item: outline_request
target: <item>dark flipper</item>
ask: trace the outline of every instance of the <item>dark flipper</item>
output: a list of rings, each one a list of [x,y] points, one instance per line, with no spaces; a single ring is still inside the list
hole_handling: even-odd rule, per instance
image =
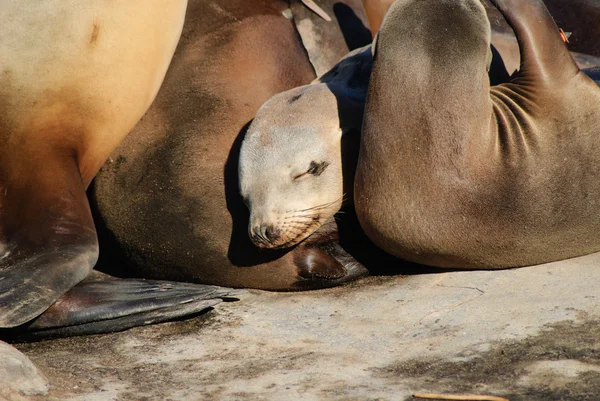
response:
[[[517,78],[524,78],[522,83],[537,85],[542,82],[551,80],[555,84],[561,81],[570,79],[579,71],[559,33],[559,30],[544,4],[542,0],[490,0],[497,7],[513,30],[518,41],[521,55],[521,67]]]
[[[30,135],[23,134],[14,149],[10,148],[4,149],[0,159],[0,327],[9,328],[24,324],[42,313],[60,297],[89,274],[97,260],[98,248],[96,233],[75,153],[67,151],[52,141],[36,141],[37,137],[52,134],[41,130]]]
[[[51,338],[121,331],[133,327],[158,323],[200,313],[225,299],[234,297],[244,291],[227,288],[195,284],[137,279],[110,279],[112,280],[82,282],[64,295],[44,313],[36,319],[11,331],[5,331],[3,336],[12,341],[30,341]]]
[[[321,227],[294,250],[294,261],[297,268],[299,280],[294,285],[296,289],[303,290],[334,287],[369,274],[368,269],[358,261],[340,245],[340,235],[337,222],[332,218],[321,226]],[[359,242],[353,246],[362,247],[365,243]]]
[[[24,323],[34,318],[45,310],[60,296],[86,277],[93,267],[97,258],[97,245],[73,246],[51,251],[31,252],[15,250],[13,254],[0,260],[0,327],[13,327]]]

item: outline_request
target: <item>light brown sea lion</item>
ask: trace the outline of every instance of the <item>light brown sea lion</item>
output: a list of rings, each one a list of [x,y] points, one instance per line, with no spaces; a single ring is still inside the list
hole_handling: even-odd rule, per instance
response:
[[[597,238],[600,222],[596,204],[600,198],[600,147],[597,134],[600,130],[600,90],[596,83],[578,69],[560,36],[558,29],[541,0],[494,0],[515,33],[521,50],[521,69],[508,83],[491,87],[486,73],[486,58],[490,42],[490,25],[480,0],[398,0],[390,9],[380,31],[368,95],[355,186],[355,204],[360,223],[371,240],[391,254],[416,262],[441,267],[468,268],[500,268],[532,265],[600,251],[600,242]]]
[[[96,233],[85,191],[92,178],[108,156],[139,119],[153,100],[163,79],[180,35],[186,8],[186,0],[115,1],[101,0],[90,2],[47,0],[31,3],[0,0],[0,188],[0,328],[22,325],[42,313],[63,294],[87,276],[96,262],[98,251]],[[140,299],[134,282],[105,283],[92,285],[102,294],[100,299],[91,296],[91,291],[78,289],[79,297],[72,293],[52,307],[62,326],[69,325],[70,318],[78,313],[88,320],[76,319],[78,325],[99,319],[107,326],[107,320],[134,313],[140,318],[143,311],[162,301]],[[53,325],[47,314],[43,322],[26,324],[46,328]],[[110,309],[115,296],[132,301]],[[95,310],[79,313],[93,303]],[[188,293],[188,301],[197,298]]]
[[[157,99],[143,119],[115,152],[96,178],[91,196],[96,209],[102,248],[115,250],[100,255],[103,266],[129,266],[134,273],[148,277],[192,281],[222,285],[280,290],[289,290],[332,286],[364,274],[366,270],[345,253],[337,241],[336,226],[333,221],[307,242],[291,250],[265,251],[254,246],[247,236],[248,212],[239,193],[237,172],[239,149],[246,126],[261,105],[274,94],[309,82],[315,78],[313,69],[293,22],[285,18],[288,2],[276,0],[249,2],[245,0],[212,1],[195,0],[190,3],[182,38]],[[330,29],[339,30],[339,26],[331,22]],[[323,1],[320,6],[327,9]]]
[[[290,247],[303,241],[331,219],[341,208],[344,200],[351,200],[362,118],[372,64],[371,45],[350,53],[328,72],[310,84],[291,89],[272,97],[261,107],[249,128],[241,147],[239,164],[240,190],[250,211],[248,231],[253,242],[259,247],[272,248]]]

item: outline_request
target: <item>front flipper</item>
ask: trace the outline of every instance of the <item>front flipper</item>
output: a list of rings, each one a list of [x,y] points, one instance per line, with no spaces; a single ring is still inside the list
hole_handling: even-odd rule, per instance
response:
[[[22,325],[42,313],[62,295],[88,275],[97,261],[98,247],[95,229],[76,157],[69,152],[65,153],[55,145],[36,142],[27,143],[25,136],[21,145],[0,154],[0,327],[7,328]]]
[[[200,313],[225,299],[232,298],[245,291],[206,285],[138,279],[112,279],[102,281],[87,281],[81,283],[69,291],[38,318],[27,324],[5,333],[10,340],[28,341],[52,338],[120,331],[133,327],[158,323]]]
[[[542,0],[490,0],[497,7],[513,30],[518,41],[521,55],[521,68],[517,77],[522,79],[517,83],[538,85],[542,82],[551,82],[555,84],[562,81],[566,81],[573,77],[579,70],[561,37],[560,32]]]
[[[86,245],[74,245],[51,250],[28,251],[16,249],[0,260],[0,327],[14,327],[22,324],[34,318],[44,311],[60,296],[86,277],[96,263],[97,255],[97,244]]]
[[[298,269],[298,273],[300,280],[295,283],[296,288],[304,290],[333,287],[356,279],[369,274],[369,272],[362,264],[357,261],[336,242],[323,244],[298,248],[294,255],[294,260]]]

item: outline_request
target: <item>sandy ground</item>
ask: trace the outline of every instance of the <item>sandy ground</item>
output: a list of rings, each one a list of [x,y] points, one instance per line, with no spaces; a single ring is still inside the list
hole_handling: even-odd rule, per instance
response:
[[[417,275],[367,278],[344,287],[305,293],[275,293],[251,291],[236,302],[222,303],[206,314],[188,320],[134,329],[125,332],[16,345],[44,374],[51,386],[47,395],[26,399],[98,400],[410,400],[414,391],[489,394],[504,396],[512,401],[599,400],[600,389],[600,254],[565,261],[514,270],[454,272]]]

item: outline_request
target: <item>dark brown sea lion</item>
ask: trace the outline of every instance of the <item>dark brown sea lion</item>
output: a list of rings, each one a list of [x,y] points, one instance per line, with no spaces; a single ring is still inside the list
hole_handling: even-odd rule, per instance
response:
[[[521,69],[508,83],[491,87],[485,69],[491,33],[489,21],[479,0],[398,0],[390,9],[380,31],[368,95],[355,186],[355,205],[361,226],[374,242],[389,253],[408,260],[440,267],[469,268],[500,268],[532,265],[600,251],[598,201],[600,197],[600,145],[597,134],[600,130],[600,90],[594,81],[579,70],[570,55],[552,18],[541,0],[499,0],[493,1],[517,35],[521,53]]]
[[[134,131],[129,135],[97,176],[91,196],[97,208],[97,219],[103,247],[121,251],[100,255],[106,258],[104,265],[129,265],[135,273],[148,277],[191,281],[240,287],[287,290],[332,286],[364,274],[365,270],[339,247],[333,221],[308,241],[291,250],[265,251],[254,246],[247,236],[248,212],[239,194],[237,174],[239,150],[245,127],[265,101],[276,93],[307,83],[315,78],[314,71],[293,22],[286,18],[288,2],[275,0],[251,2],[244,0],[211,1],[191,0],[181,41],[156,101]],[[331,29],[340,29],[338,25],[330,23]],[[311,242],[326,242],[317,246]]]

